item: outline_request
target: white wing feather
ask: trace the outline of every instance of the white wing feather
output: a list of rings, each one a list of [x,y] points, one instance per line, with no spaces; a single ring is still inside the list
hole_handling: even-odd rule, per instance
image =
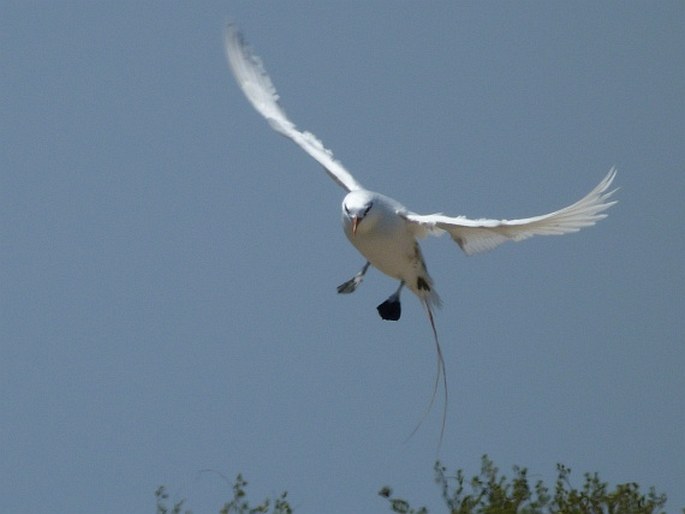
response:
[[[294,123],[290,121],[281,107],[278,103],[279,96],[259,58],[251,52],[239,30],[230,23],[225,30],[225,48],[229,64],[236,80],[246,97],[257,111],[268,120],[272,128],[294,142],[324,167],[329,176],[342,187],[348,191],[364,189],[343,166],[339,161],[335,160],[331,151],[324,147],[321,141],[311,133],[298,130]]]
[[[440,214],[422,215],[407,212],[404,216],[407,220],[436,235],[446,230],[467,255],[490,250],[509,240],[518,241],[537,235],[559,235],[578,231],[582,228],[593,225],[607,215],[602,212],[618,202],[608,200],[615,190],[607,191],[616,175],[616,169],[612,167],[606,177],[587,195],[572,205],[548,214],[521,219],[508,220],[478,219],[472,220],[463,216],[451,217]]]

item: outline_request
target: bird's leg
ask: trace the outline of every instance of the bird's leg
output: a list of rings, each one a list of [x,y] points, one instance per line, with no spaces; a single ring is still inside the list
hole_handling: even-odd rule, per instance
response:
[[[354,292],[361,283],[371,263],[367,261],[361,270],[350,279],[337,287],[337,292],[341,294],[348,294]]]
[[[378,312],[382,319],[387,320],[396,321],[400,319],[401,313],[400,293],[404,285],[404,281],[401,281],[397,290],[381,304],[377,306]]]

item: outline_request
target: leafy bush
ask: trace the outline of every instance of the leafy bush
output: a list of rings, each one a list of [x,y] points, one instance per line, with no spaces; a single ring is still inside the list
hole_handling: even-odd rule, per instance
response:
[[[572,486],[569,479],[571,469],[563,465],[557,464],[557,478],[552,492],[540,479],[531,486],[525,468],[513,467],[514,478],[509,481],[486,455],[482,458],[480,474],[472,477],[467,483],[463,470],[457,470],[455,475],[448,476],[446,468],[438,461],[434,467],[436,482],[439,486],[448,514],[665,514],[666,495],[655,492],[652,486],[646,494],[641,493],[637,483],[618,484],[613,490],[597,474],[585,473],[583,486],[579,490]],[[220,514],[292,514],[293,510],[287,500],[287,491],[274,499],[266,499],[254,506],[250,505],[246,491],[247,483],[239,473],[232,486],[233,499],[220,510]],[[408,501],[394,496],[391,487],[383,487],[378,494],[388,500],[391,511],[398,514],[429,514],[425,506],[414,510]],[[192,514],[189,510],[183,510],[184,499],[167,507],[168,496],[162,485],[156,492],[156,514]]]
[[[487,456],[483,456],[480,474],[470,478],[468,492],[464,473],[460,468],[453,477],[449,477],[445,467],[438,461],[434,466],[436,481],[441,488],[442,496],[450,514],[662,514],[666,499],[665,494],[657,494],[652,486],[646,494],[640,494],[638,483],[619,484],[614,490],[609,490],[607,482],[602,482],[597,474],[586,473],[584,484],[580,490],[573,488],[569,481],[570,469],[561,464],[557,464],[557,477],[553,493],[540,480],[531,487],[526,468],[513,467],[514,478],[510,481],[504,476]],[[384,487],[378,494],[388,499],[392,512],[400,514],[427,514],[428,510],[424,507],[413,509],[407,501],[393,496],[390,487]]]
[[[246,487],[248,483],[244,479],[241,474],[238,474],[232,486],[233,496],[232,500],[224,505],[219,514],[293,514],[293,511],[286,499],[288,492],[283,492],[280,496],[275,499],[271,500],[267,498],[256,506],[251,506],[247,498]],[[163,485],[157,489],[155,494],[157,501],[157,514],[191,514],[191,511],[187,510],[182,512],[184,499],[174,504],[169,508],[167,505],[168,499],[168,495]]]

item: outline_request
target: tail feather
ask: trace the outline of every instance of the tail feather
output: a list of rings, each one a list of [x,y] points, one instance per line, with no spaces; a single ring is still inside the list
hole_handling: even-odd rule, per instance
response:
[[[437,367],[433,390],[430,401],[416,426],[407,439],[412,437],[418,430],[434,405],[441,379],[444,392],[444,402],[442,414],[441,428],[438,446],[438,452],[441,446],[445,430],[448,399],[448,393],[446,371],[443,355],[433,316],[432,306],[436,304],[425,297],[421,297],[422,301],[427,313],[433,334],[436,350]],[[437,299],[439,306],[439,298],[435,292]]]

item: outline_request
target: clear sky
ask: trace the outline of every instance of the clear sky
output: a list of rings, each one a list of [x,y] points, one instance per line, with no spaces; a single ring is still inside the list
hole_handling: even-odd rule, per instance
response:
[[[434,409],[414,437],[406,441],[430,398],[436,360],[429,325],[417,299],[405,294],[402,320],[383,323],[374,309],[397,285],[373,270],[355,295],[339,297],[334,289],[364,263],[342,234],[339,221],[342,192],[303,151],[273,132],[243,98],[225,63],[221,31],[226,20],[237,21],[273,76],[287,112],[299,126],[317,134],[363,185],[390,195],[416,211],[508,218],[541,214],[576,201],[616,165],[619,203],[600,224],[576,234],[504,245],[491,253],[466,258],[448,238],[425,240],[423,251],[445,305],[436,315],[448,370],[449,404],[446,433],[439,457],[448,468],[475,473],[485,452],[507,473],[514,464],[528,467],[533,478],[553,481],[557,461],[572,467],[574,486],[582,485],[582,472],[596,472],[612,483],[634,481],[669,494],[669,512],[685,507],[685,274],[683,270],[685,205],[684,8],[683,2],[391,2],[284,2],[4,2],[0,19],[1,174],[0,511],[16,514],[44,512],[154,513],[154,491],[161,483],[198,514],[218,512],[231,490],[210,468],[231,477],[244,472],[255,500],[287,489],[297,513],[390,511],[377,492],[385,484],[415,504],[443,511],[432,470],[440,428],[440,408]]]

